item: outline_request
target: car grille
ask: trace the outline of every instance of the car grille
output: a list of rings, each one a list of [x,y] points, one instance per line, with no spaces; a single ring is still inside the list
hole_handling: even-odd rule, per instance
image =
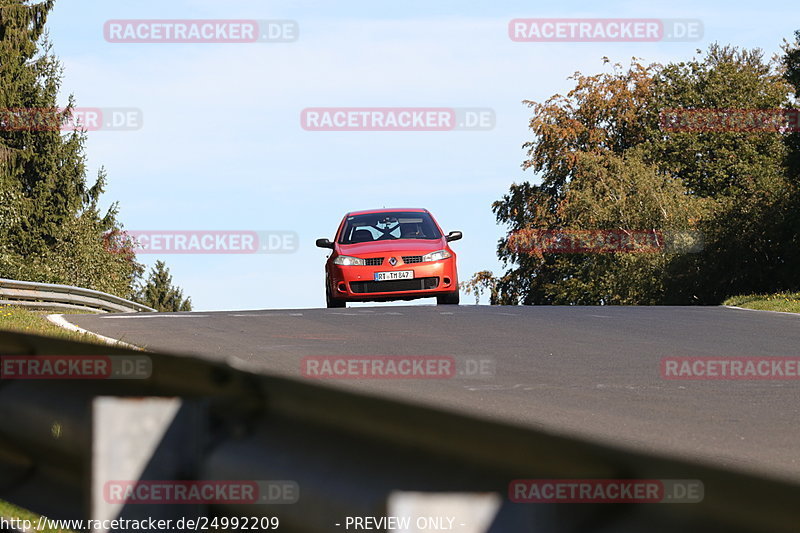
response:
[[[365,281],[351,282],[350,285],[351,292],[356,293],[398,292],[437,289],[439,282],[439,277],[427,277],[405,280],[379,281]]]
[[[383,264],[384,257],[378,257],[376,258],[366,258],[365,261],[365,265],[368,266],[379,266]]]
[[[405,264],[409,264],[418,263],[422,262],[422,256],[402,256],[402,259]]]

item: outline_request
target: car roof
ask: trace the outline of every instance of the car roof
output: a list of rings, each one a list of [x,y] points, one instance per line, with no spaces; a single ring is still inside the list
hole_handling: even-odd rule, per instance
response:
[[[381,209],[376,209],[357,211],[348,212],[345,217],[356,215],[371,214],[375,213],[398,212],[423,212],[428,213],[428,209],[418,208],[383,208]]]

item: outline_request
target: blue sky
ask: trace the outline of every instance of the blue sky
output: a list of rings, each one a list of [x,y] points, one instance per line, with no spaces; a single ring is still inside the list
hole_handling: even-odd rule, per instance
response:
[[[471,5],[462,1],[353,2],[233,0],[141,0],[126,3],[103,0],[59,0],[49,20],[50,38],[65,67],[63,94],[73,93],[80,107],[132,107],[142,109],[145,124],[137,131],[90,131],[86,154],[92,175],[103,165],[110,175],[105,202],[120,200],[120,220],[130,230],[292,230],[300,236],[300,250],[290,255],[140,255],[146,265],[165,258],[177,283],[191,296],[196,310],[324,307],[322,276],[326,251],[314,247],[315,238],[332,236],[345,211],[377,207],[427,207],[446,231],[462,230],[465,239],[454,243],[462,281],[480,269],[503,270],[494,253],[504,228],[497,226],[490,207],[513,183],[536,178],[519,167],[526,155],[521,145],[531,138],[524,99],[540,100],[570,90],[570,74],[602,72],[602,56],[626,64],[633,55],[649,62],[685,60],[714,41],[763,49],[769,58],[800,25],[800,6],[795,2],[601,2],[487,2]],[[105,42],[102,24],[111,19],[293,19],[301,28],[297,42],[278,44],[126,44]],[[507,38],[507,24],[513,18],[570,18],[695,18],[703,21],[704,39],[693,42],[625,43],[516,43]],[[489,107],[496,112],[496,127],[490,131],[409,132],[310,132],[300,127],[300,111],[306,107]]]

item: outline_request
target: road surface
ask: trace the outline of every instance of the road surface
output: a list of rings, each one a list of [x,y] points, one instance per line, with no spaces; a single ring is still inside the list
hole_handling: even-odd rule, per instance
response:
[[[717,307],[572,307],[431,306],[377,307],[365,308],[121,315],[66,315],[68,321],[91,331],[156,350],[197,354],[244,364],[259,371],[303,378],[301,368],[305,356],[446,356],[455,359],[459,372],[478,371],[478,375],[459,374],[441,379],[323,380],[326,385],[349,388],[496,419],[512,421],[559,434],[585,436],[616,445],[680,458],[705,460],[724,467],[798,481],[800,476],[800,380],[668,380],[661,378],[661,358],[681,356],[727,357],[800,357],[800,316]]]

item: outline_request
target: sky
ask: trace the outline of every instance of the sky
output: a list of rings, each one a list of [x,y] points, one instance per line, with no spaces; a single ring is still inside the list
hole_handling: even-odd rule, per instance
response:
[[[133,108],[142,121],[130,129],[89,131],[86,152],[90,180],[102,166],[109,173],[104,205],[119,201],[121,223],[130,231],[290,231],[298,235],[295,253],[253,254],[138,255],[146,266],[165,259],[175,280],[199,311],[324,307],[323,270],[328,251],[314,246],[316,238],[332,238],[343,215],[348,211],[386,207],[424,207],[431,211],[445,231],[462,230],[464,239],[453,243],[462,282],[479,270],[504,271],[496,256],[497,241],[505,234],[490,208],[515,183],[537,178],[520,167],[527,156],[522,144],[533,139],[528,126],[531,112],[522,100],[541,101],[571,88],[571,74],[608,72],[603,56],[626,65],[633,56],[648,62],[684,61],[714,42],[761,49],[770,58],[800,25],[800,5],[795,2],[688,1],[650,2],[481,2],[413,0],[402,2],[263,0],[138,0],[134,3],[103,0],[59,0],[47,23],[54,52],[64,64],[62,103],[72,93],[79,108]],[[508,35],[509,20],[521,18],[581,18],[698,19],[704,32],[699,40],[668,42],[515,42]],[[494,128],[471,131],[307,131],[300,122],[303,109],[324,107],[481,108],[493,111]],[[168,20],[231,19],[292,21],[300,31],[292,42],[220,43],[123,43],[106,41],[103,29],[107,20]],[[462,302],[473,303],[474,297],[462,295]]]

